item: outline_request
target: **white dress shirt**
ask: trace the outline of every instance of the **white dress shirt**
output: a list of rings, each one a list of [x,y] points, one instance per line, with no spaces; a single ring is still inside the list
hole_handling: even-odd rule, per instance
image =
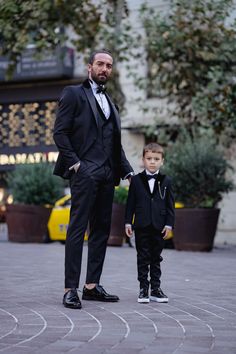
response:
[[[89,82],[91,86],[93,93],[96,99],[104,114],[107,119],[110,117],[110,113],[111,113],[109,104],[105,94],[101,92],[99,93],[97,93],[97,89],[98,87],[97,83],[93,81],[90,78]]]
[[[148,181],[151,194],[152,193],[153,193],[155,182],[156,181],[154,177],[153,179],[151,179]],[[151,173],[147,170],[145,170],[146,174],[149,175],[156,175],[160,172],[159,171],[158,169],[154,174]]]

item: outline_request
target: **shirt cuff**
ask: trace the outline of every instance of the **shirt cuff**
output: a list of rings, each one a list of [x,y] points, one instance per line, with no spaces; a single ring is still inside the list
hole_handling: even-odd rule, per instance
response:
[[[136,174],[132,171],[133,172],[129,172],[126,176],[121,179],[124,180],[130,177],[135,175]]]
[[[165,224],[165,228],[172,230],[172,226],[166,225]]]
[[[75,172],[77,172],[79,168],[80,164],[80,161],[75,164],[69,167],[69,169],[70,171],[74,169]]]

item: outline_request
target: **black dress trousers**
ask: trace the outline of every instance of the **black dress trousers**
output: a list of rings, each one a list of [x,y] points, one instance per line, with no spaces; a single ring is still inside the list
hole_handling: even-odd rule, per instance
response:
[[[72,200],[71,199],[70,223],[68,228],[65,249],[65,288],[78,288],[80,277],[84,235],[86,231],[88,219],[90,232],[88,242],[88,255],[86,283],[99,283],[105,257],[107,241],[109,236],[111,222],[112,204],[114,192],[114,181],[111,168],[106,164],[100,167],[92,165],[86,164],[82,162],[78,172],[73,174],[70,180],[70,184]]]
[[[151,289],[156,289],[160,287],[161,268],[160,264],[162,260],[161,254],[164,247],[164,243],[163,236],[160,230],[156,230],[151,224],[150,226],[143,228],[139,228],[135,229],[135,239],[137,254],[137,259],[138,279],[140,283],[140,288],[149,288],[149,273],[150,275],[150,279]]]

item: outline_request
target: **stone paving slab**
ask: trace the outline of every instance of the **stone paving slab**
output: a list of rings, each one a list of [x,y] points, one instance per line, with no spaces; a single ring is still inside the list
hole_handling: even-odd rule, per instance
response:
[[[82,310],[67,309],[62,306],[63,286],[64,246],[59,243],[45,244],[19,244],[7,242],[0,242],[0,353],[19,354],[54,354],[66,353],[97,354],[199,354],[203,353],[220,354],[236,354],[236,283],[235,279],[236,259],[236,245],[218,245],[211,253],[184,252],[166,249],[163,253],[164,260],[162,264],[162,287],[169,297],[169,304],[153,303],[137,304],[138,287],[136,269],[136,254],[134,249],[126,247],[108,247],[101,284],[110,292],[119,295],[120,299],[119,303],[105,303],[82,301]],[[85,276],[87,247],[85,243],[80,291],[82,289]]]

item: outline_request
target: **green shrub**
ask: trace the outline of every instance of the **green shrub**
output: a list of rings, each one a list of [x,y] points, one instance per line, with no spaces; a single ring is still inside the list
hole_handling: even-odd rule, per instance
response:
[[[126,202],[128,194],[128,187],[120,186],[116,187],[115,189],[113,202],[119,204],[126,204]]]
[[[173,179],[173,183],[176,200],[183,203],[187,207],[216,207],[217,203],[222,199],[224,193],[226,193],[233,189],[234,186],[232,181],[226,177],[227,172],[232,168],[224,156],[223,152],[218,149],[214,141],[208,136],[196,136],[193,138],[184,134],[172,148],[167,152],[165,168],[166,173],[170,175]]]
[[[63,194],[64,187],[63,182],[60,178],[53,175],[52,170],[52,165],[48,163],[41,163],[37,164],[33,164],[17,165],[13,172],[9,173],[7,181],[10,190],[13,196],[14,203],[28,204],[39,205],[54,204],[56,200],[60,198]]]

